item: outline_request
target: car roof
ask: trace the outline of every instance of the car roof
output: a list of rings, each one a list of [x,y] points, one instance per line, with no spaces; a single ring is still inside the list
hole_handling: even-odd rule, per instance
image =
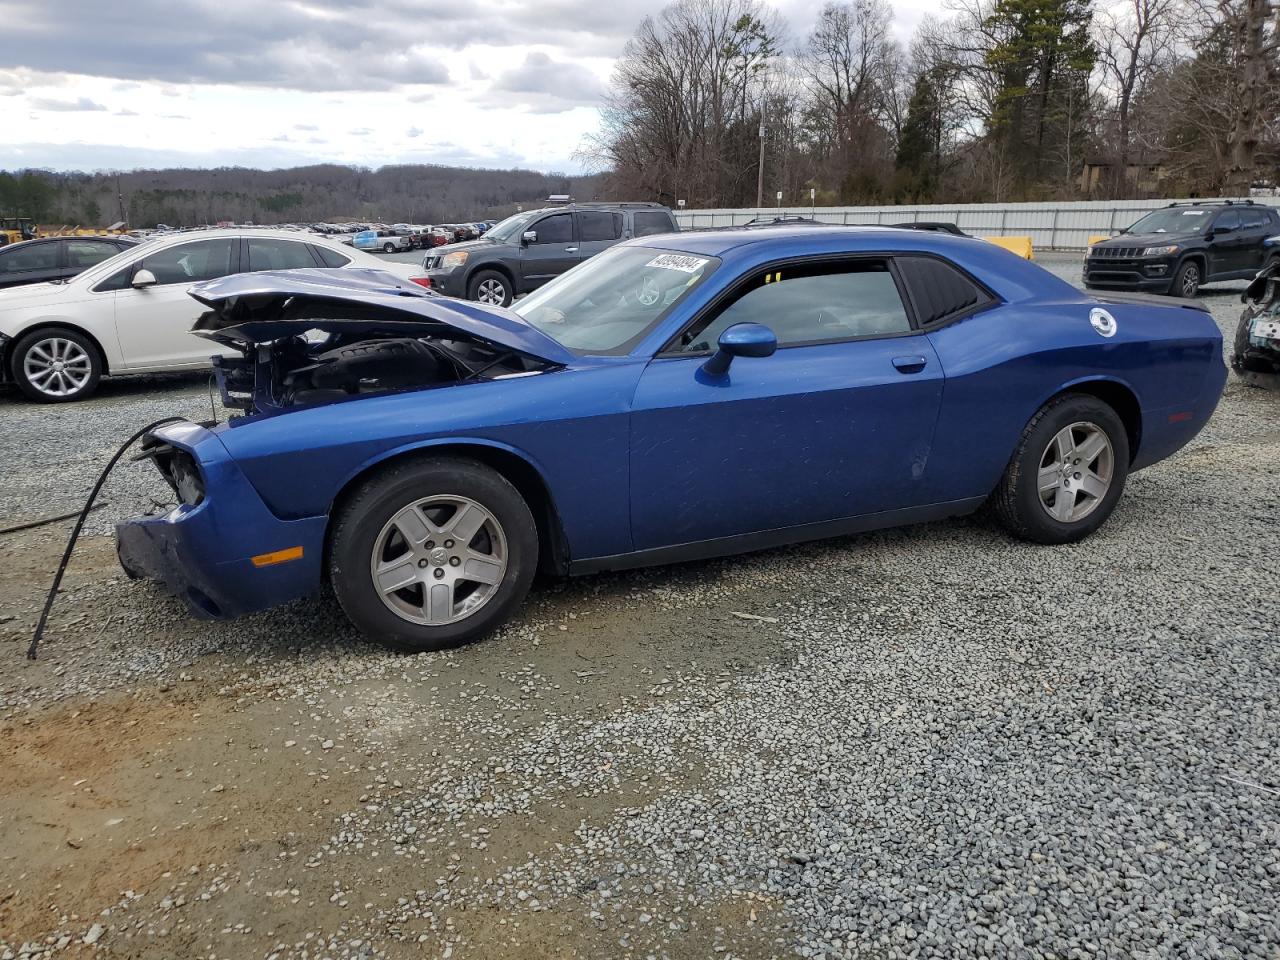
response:
[[[1080,293],[1074,287],[1030,261],[982,239],[936,231],[911,230],[885,226],[853,226],[804,224],[698,231],[652,235],[623,242],[627,244],[719,258],[736,270],[745,270],[784,258],[854,254],[935,254],[963,268],[1008,302],[1032,298],[1079,299]]]

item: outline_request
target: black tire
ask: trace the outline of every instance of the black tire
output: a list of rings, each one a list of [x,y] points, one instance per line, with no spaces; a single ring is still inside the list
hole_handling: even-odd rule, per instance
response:
[[[1242,314],[1235,331],[1231,361],[1231,367],[1239,374],[1243,369],[1245,353],[1249,345],[1249,337],[1252,321],[1256,315],[1252,309],[1246,307]]]
[[[10,372],[15,383],[25,396],[34,401],[46,403],[72,402],[86,398],[96,391],[103,369],[103,362],[97,347],[84,335],[66,328],[47,328],[27,334],[16,342],[10,357]],[[65,392],[54,393],[47,385],[32,379],[27,370],[28,355],[51,355],[57,343],[75,344],[79,351],[76,357],[75,374],[78,380],[87,366],[87,375],[79,385],[71,389],[69,378],[56,381]]]
[[[1093,533],[1111,514],[1123,491],[1130,461],[1128,434],[1121,419],[1109,405],[1094,397],[1082,394],[1064,394],[1042,407],[1027,425],[992,500],[995,515],[1008,530],[1019,538],[1043,544],[1063,544],[1079,541]],[[1092,425],[1101,429],[1111,444],[1112,462],[1110,485],[1088,513],[1076,520],[1064,521],[1054,518],[1042,500],[1038,482],[1042,462],[1056,434],[1077,422]]]
[[[481,270],[471,277],[467,289],[467,296],[469,300],[485,302],[503,306],[509,306],[513,299],[513,293],[511,281],[502,273],[492,270]],[[482,300],[487,284],[489,290],[494,291],[499,295],[497,299],[493,299],[491,294],[489,299]]]
[[[1181,264],[1175,276],[1170,291],[1172,296],[1190,299],[1196,296],[1203,279],[1198,261],[1188,259]]]
[[[383,245],[383,252],[389,254],[395,252],[395,245],[391,243],[387,243]]]
[[[356,627],[368,637],[405,652],[414,653],[444,649],[477,640],[507,620],[527,594],[537,566],[539,548],[535,522],[529,508],[515,487],[497,472],[477,462],[463,458],[415,459],[393,465],[364,482],[343,505],[331,527],[328,571],[330,583],[344,612]],[[375,588],[370,566],[378,538],[393,516],[412,503],[431,496],[465,496],[489,511],[498,522],[506,541],[506,570],[488,600],[476,611],[453,624],[432,625],[413,622],[390,609]]]

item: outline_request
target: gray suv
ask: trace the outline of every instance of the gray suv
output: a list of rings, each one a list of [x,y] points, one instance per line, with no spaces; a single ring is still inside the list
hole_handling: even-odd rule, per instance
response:
[[[520,294],[526,293],[624,239],[679,231],[671,210],[657,203],[580,203],[519,213],[500,222],[479,239],[436,248],[424,257],[423,266],[431,288],[445,295],[505,306]]]

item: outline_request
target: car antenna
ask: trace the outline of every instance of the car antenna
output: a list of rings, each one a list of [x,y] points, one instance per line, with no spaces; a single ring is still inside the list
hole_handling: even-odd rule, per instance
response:
[[[38,644],[43,635],[48,617],[55,600],[67,566],[85,521],[107,477],[129,447],[148,432],[162,425],[187,419],[175,416],[161,419],[147,425],[136,432],[117,450],[100,474],[79,514],[58,567],[51,587],[28,648],[26,656],[30,660],[36,660]]]

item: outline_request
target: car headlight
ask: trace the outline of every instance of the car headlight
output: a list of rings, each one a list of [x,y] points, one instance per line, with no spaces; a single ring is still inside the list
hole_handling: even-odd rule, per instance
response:
[[[1167,256],[1175,254],[1179,251],[1178,245],[1167,245],[1169,246],[1149,247],[1144,250],[1144,256],[1151,257]]]
[[[469,253],[465,251],[456,251],[445,255],[442,259],[441,264],[443,268],[450,269],[462,266],[468,259]]]

